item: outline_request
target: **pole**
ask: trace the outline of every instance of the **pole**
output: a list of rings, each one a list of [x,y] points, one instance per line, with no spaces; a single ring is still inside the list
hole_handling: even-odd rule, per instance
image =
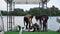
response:
[[[7,13],[7,30],[8,32],[8,15],[9,13]],[[7,12],[8,12],[8,2],[7,3]],[[7,0],[7,1],[8,1],[8,0]]]
[[[7,0],[7,12],[9,10],[8,14],[10,15],[7,15],[7,30],[11,30],[10,29],[12,30],[12,21],[13,23],[12,18],[12,12],[11,14],[12,10],[12,4],[13,0],[9,0],[11,1]]]
[[[0,10],[0,12],[1,18],[3,30],[4,32],[4,25],[3,18],[1,12]]]
[[[15,2],[13,2],[13,12],[15,8]],[[14,12],[13,15],[13,25],[15,25],[14,16]]]
[[[39,10],[41,14],[40,7],[40,1],[39,3]]]

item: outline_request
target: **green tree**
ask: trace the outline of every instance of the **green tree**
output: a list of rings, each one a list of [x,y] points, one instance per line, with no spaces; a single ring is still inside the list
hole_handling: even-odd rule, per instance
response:
[[[14,9],[13,14],[17,16],[22,16],[24,14],[24,10],[22,9],[16,8],[18,9]]]
[[[4,15],[4,16],[8,14],[8,12],[6,11],[1,11],[2,15]]]

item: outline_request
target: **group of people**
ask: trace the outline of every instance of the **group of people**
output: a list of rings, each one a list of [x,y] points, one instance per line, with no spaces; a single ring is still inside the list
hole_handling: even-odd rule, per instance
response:
[[[24,26],[26,26],[26,29],[29,29],[30,32],[30,29],[33,29],[33,31],[47,31],[47,20],[48,20],[48,16],[46,15],[35,16],[35,18],[37,22],[39,20],[39,25],[37,23],[34,24],[32,23],[32,18],[34,17],[30,14],[24,16]],[[25,23],[26,23],[26,24]],[[32,26],[31,26],[32,25]],[[42,28],[43,28],[43,29]],[[42,30],[41,30],[42,29]]]

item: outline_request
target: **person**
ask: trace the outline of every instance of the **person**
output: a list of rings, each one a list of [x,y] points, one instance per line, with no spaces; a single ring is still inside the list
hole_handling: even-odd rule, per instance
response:
[[[30,14],[28,14],[24,16],[24,27],[26,22],[26,29],[29,29],[30,30],[32,22],[32,18],[34,17]],[[29,27],[28,28],[28,26],[29,26]]]
[[[33,31],[33,32],[38,31],[39,31],[39,25],[36,23],[32,25]]]
[[[43,31],[47,31],[47,24],[48,16],[46,15],[42,15],[38,16],[35,16],[36,21],[38,21],[39,20],[41,28],[40,26],[40,30],[42,30],[42,25],[43,27]]]

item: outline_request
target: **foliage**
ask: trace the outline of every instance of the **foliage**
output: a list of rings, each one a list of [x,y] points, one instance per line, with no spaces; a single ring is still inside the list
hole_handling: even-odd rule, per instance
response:
[[[6,12],[8,11],[1,11],[2,13],[2,15],[10,15],[19,16],[23,16],[27,14],[32,14],[34,16],[38,15],[45,14],[49,16],[60,16],[60,10],[54,6],[51,7],[46,9],[43,9],[38,7],[34,8],[30,8],[30,10],[26,11],[28,10],[24,11],[23,9],[16,8],[18,9],[14,9],[14,11]]]

